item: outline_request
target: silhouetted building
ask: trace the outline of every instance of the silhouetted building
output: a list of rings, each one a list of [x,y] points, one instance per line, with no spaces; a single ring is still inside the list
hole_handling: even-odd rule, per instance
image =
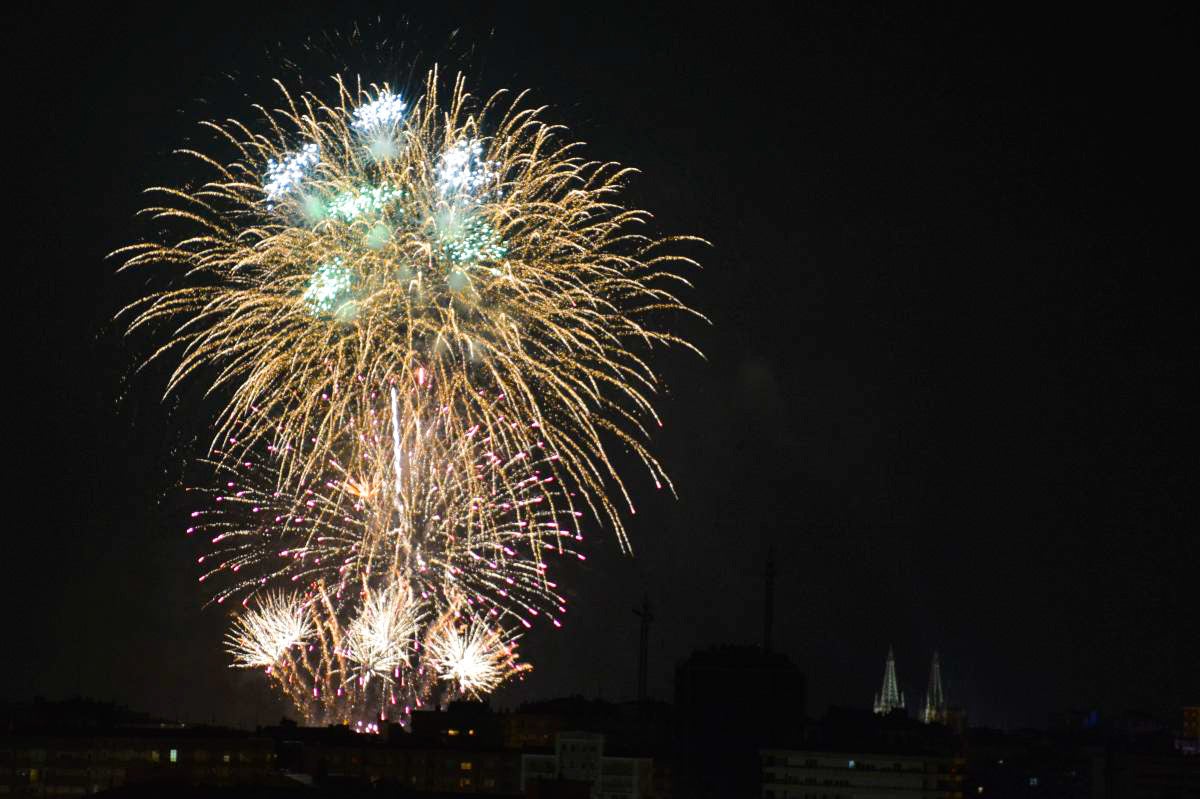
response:
[[[1030,730],[1009,733],[983,728],[969,731],[966,795],[1009,799],[1013,797],[1054,797],[1058,799],[1089,799],[1102,797],[1106,767],[1104,746],[1097,736],[1082,733],[1052,734]]]
[[[86,795],[131,784],[158,782],[182,785],[232,786],[278,784],[275,744],[271,739],[236,730],[172,727],[165,728],[17,729],[0,739],[0,794],[11,796],[53,796]]]
[[[521,788],[526,794],[544,796],[556,791],[578,791],[581,784],[589,789],[583,795],[593,799],[648,799],[656,796],[653,775],[653,762],[652,758],[610,756],[605,754],[605,737],[599,733],[572,731],[557,734],[553,753],[522,755]]]
[[[1182,724],[1179,736],[1175,743],[1175,748],[1182,753],[1193,756],[1200,756],[1200,706],[1195,707],[1183,707],[1182,712]]]
[[[1182,708],[1183,723],[1182,721],[1182,737],[1195,740],[1200,740],[1200,706],[1192,706]]]
[[[749,646],[726,646],[695,652],[677,667],[675,677],[677,736],[682,756],[680,768],[688,782],[677,790],[680,796],[696,797],[711,796],[728,797],[757,796],[760,773],[757,753],[761,748],[791,740],[803,729],[805,718],[805,678],[798,668],[782,653]]]
[[[676,712],[683,728],[688,732],[718,739],[735,738],[760,743],[787,736],[803,723],[805,715],[805,677],[786,655],[750,646],[724,646],[694,653],[676,668],[675,677]]]
[[[869,796],[873,799],[961,799],[965,761],[961,758],[927,755],[910,755],[864,752],[849,750],[837,752],[802,750],[764,750],[762,799],[852,799]]]
[[[412,740],[424,743],[466,748],[479,748],[483,747],[500,748],[505,747],[504,717],[493,712],[486,703],[477,701],[450,702],[446,710],[420,710],[412,712],[411,731]],[[401,734],[399,730],[393,730],[393,737]]]
[[[1049,718],[1049,730],[1060,732],[1081,732],[1099,729],[1102,721],[1100,712],[1096,709],[1071,709],[1052,713]]]
[[[765,799],[832,799],[911,797],[918,799],[956,799],[962,795],[966,766],[960,739],[939,726],[928,725],[911,720],[896,712],[885,715],[835,708],[819,723],[806,730],[804,737],[791,746],[764,748],[761,754],[762,782],[760,795]]]
[[[1200,796],[1200,757],[1173,752],[1118,751],[1110,753],[1106,778],[1106,796],[1124,799],[1193,799]]]
[[[1073,722],[1048,731],[1023,730],[1010,733],[981,729],[971,730],[968,737],[968,776],[966,794],[1005,798],[1058,796],[1064,799],[1180,799],[1200,797],[1200,757],[1186,755],[1174,746],[1175,736],[1143,713],[1128,713],[1109,723],[1101,723],[1098,718],[1081,726]],[[1091,714],[1066,713],[1054,717],[1088,718]]]
[[[495,716],[485,706],[470,702],[445,712],[415,712],[412,734],[393,724],[383,735],[363,735],[343,726],[316,728],[288,725],[262,730],[277,741],[281,769],[322,786],[374,785],[386,790],[428,793],[514,795],[519,792],[520,753],[498,746]]]
[[[523,704],[517,711],[499,716],[503,745],[507,748],[523,749],[534,748],[553,749],[557,733],[573,730],[590,730],[605,734],[608,749],[632,754],[658,756],[671,750],[674,720],[671,705],[657,701],[612,703],[601,700],[591,700],[576,696]]]

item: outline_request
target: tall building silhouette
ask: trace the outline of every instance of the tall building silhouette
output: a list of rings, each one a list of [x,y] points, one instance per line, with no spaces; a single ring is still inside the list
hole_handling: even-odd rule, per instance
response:
[[[906,706],[903,693],[899,690],[895,670],[895,662],[893,648],[889,647],[882,687],[880,692],[875,694],[874,713],[882,715],[887,714],[897,709],[903,710]]]
[[[942,684],[939,656],[936,650],[933,654],[929,679],[924,708],[921,717],[922,721],[926,723],[937,723],[946,724],[948,720],[948,708]]]

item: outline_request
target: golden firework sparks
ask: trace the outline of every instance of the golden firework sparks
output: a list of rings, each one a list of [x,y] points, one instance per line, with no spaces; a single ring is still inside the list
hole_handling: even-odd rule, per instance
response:
[[[608,162],[586,161],[561,128],[543,121],[542,112],[503,92],[478,103],[459,77],[445,94],[432,70],[419,97],[408,103],[386,86],[340,86],[335,102],[282,90],[282,108],[259,107],[258,129],[235,121],[206,123],[232,154],[227,158],[184,150],[212,170],[212,178],[195,187],[149,189],[159,201],[144,212],[177,232],[119,250],[125,267],[176,265],[183,284],[149,296],[127,309],[131,330],[169,322],[171,337],[151,358],[178,353],[169,391],[194,374],[226,398],[215,442],[237,431],[240,446],[228,454],[235,463],[264,440],[278,452],[278,483],[298,486],[325,469],[356,409],[359,384],[399,386],[400,416],[419,420],[433,408],[447,408],[447,436],[460,437],[480,428],[508,451],[527,451],[541,443],[559,454],[558,471],[600,520],[610,523],[623,547],[628,544],[615,496],[630,500],[609,453],[614,444],[633,452],[658,486],[671,484],[647,447],[648,426],[660,423],[651,402],[659,381],[646,356],[655,345],[688,344],[660,324],[672,313],[694,314],[673,292],[688,282],[674,269],[694,264],[672,246],[689,237],[647,237],[648,212],[622,207],[619,195],[630,170]]]

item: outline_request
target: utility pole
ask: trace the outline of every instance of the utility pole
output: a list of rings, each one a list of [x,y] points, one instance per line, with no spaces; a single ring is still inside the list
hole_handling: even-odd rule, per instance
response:
[[[637,699],[639,703],[646,701],[648,648],[649,642],[649,628],[653,617],[647,593],[643,598],[643,602],[640,609],[635,608],[633,613],[641,618],[640,627],[639,659],[638,670]]]
[[[774,608],[774,584],[776,575],[774,545],[770,545],[768,551],[766,564],[764,572],[763,649],[765,653],[770,653],[772,649],[773,616]]]

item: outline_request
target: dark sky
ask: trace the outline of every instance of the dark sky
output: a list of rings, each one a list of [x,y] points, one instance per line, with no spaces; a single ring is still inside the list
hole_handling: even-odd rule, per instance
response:
[[[8,510],[0,561],[8,624],[0,696],[87,694],[190,720],[249,722],[280,712],[262,693],[262,677],[229,671],[219,643],[226,620],[195,582],[197,544],[184,536],[178,481],[182,459],[198,453],[213,407],[192,391],[162,403],[162,371],[134,372],[148,342],[124,340],[111,315],[143,290],[147,275],[117,277],[105,253],[147,232],[134,218],[142,187],[186,176],[186,165],[168,155],[207,117],[248,117],[265,79],[283,73],[278,53],[304,61],[303,39],[360,22],[367,40],[408,39],[406,54],[367,78],[404,80],[398,65],[419,50],[426,64],[469,41],[478,88],[527,87],[599,157],[641,167],[629,197],[655,211],[660,233],[694,233],[712,240],[690,298],[714,323],[682,327],[708,355],[705,362],[680,351],[663,357],[665,428],[653,443],[680,489],[677,502],[636,480],[635,558],[620,556],[607,530],[591,535],[588,562],[561,575],[574,604],[563,632],[530,634],[523,649],[537,671],[497,697],[501,703],[573,693],[628,699],[635,689],[637,620],[630,612],[645,591],[654,605],[650,693],[669,699],[673,664],[697,647],[761,640],[761,569],[770,543],[778,553],[776,642],[809,674],[810,709],[870,703],[891,644],[912,705],[923,695],[931,651],[940,650],[949,692],[980,724],[1044,725],[1048,711],[1070,707],[1147,708],[1175,722],[1180,704],[1200,701],[1200,603],[1195,450],[1184,430],[1195,406],[1186,375],[1196,372],[1195,300],[1186,280],[1195,261],[1195,84],[1195,25],[1169,12],[1019,14],[1011,6],[916,8],[805,4],[785,15],[734,3],[711,15],[588,4],[567,14],[458,3],[229,6],[206,4],[133,13],[106,6],[10,11],[6,150],[9,307],[18,313],[9,340]],[[767,701],[750,685],[731,685],[724,701]]]

